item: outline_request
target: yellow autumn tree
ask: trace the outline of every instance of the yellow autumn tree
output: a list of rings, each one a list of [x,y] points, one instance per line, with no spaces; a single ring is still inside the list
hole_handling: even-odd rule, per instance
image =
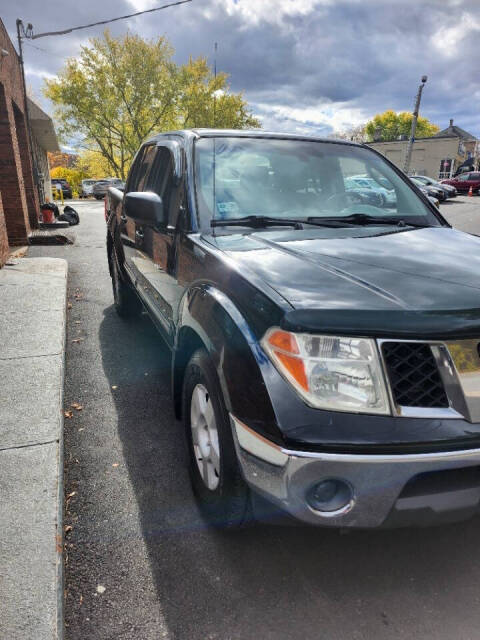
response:
[[[129,166],[142,141],[156,132],[187,127],[247,128],[260,126],[259,122],[251,113],[241,93],[231,93],[226,73],[214,75],[205,58],[191,59],[184,66],[173,62],[173,48],[165,37],[147,40],[131,33],[115,38],[106,30],[102,38],[93,38],[82,48],[78,58],[69,58],[57,78],[46,80],[44,94],[55,104],[55,115],[60,134],[66,139],[82,137],[87,146],[100,152],[110,168],[109,174],[125,179]]]
[[[398,113],[392,110],[386,110],[385,112],[376,115],[366,124],[365,129],[369,141],[377,140],[386,141],[398,140],[400,136],[410,136],[413,114],[408,112],[402,112]],[[431,137],[440,130],[438,126],[432,123],[426,118],[419,116],[417,122],[416,137]]]

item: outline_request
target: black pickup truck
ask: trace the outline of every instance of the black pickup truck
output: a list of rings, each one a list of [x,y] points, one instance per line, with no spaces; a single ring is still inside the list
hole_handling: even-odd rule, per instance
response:
[[[418,188],[390,162],[367,146],[298,136],[245,131],[191,130],[159,134],[143,144],[133,163],[124,193],[111,187],[106,197],[107,249],[116,309],[122,317],[135,316],[145,308],[172,352],[172,398],[185,430],[193,489],[210,521],[225,528],[239,525],[251,514],[265,516],[269,504],[303,522],[344,528],[415,525],[464,519],[477,511],[480,498],[480,239],[452,229]],[[391,194],[374,205],[345,183],[352,176],[365,175]]]

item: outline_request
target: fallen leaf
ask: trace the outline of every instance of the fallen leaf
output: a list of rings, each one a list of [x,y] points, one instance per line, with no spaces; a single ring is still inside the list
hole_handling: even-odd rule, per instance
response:
[[[80,404],[76,402],[72,402],[70,406],[78,411],[81,411],[83,409],[83,405]]]
[[[114,390],[118,388],[118,386],[117,385],[113,385],[111,388]]]
[[[104,586],[100,585],[98,585],[96,591],[98,592],[96,593],[103,594],[106,590],[106,588]]]
[[[115,468],[119,466],[119,463],[113,463],[112,466],[113,467]]]
[[[71,492],[71,493],[67,495],[67,499],[68,499],[76,495],[76,491],[75,491]]]
[[[78,431],[80,432],[84,430],[84,428],[79,428]]]
[[[77,321],[79,320],[75,321],[75,324],[81,324],[81,321]]]
[[[82,605],[83,601],[83,595],[80,595],[79,602],[80,605]]]
[[[72,303],[70,302],[67,303],[67,308],[70,309],[72,308]]]
[[[77,338],[70,341],[73,343],[78,343],[83,341],[85,339],[83,338]]]
[[[65,534],[66,534],[72,531],[73,529],[74,528],[70,525],[66,525],[64,528],[64,530]]]
[[[27,251],[28,251],[28,247],[27,246],[23,246],[11,252],[8,258],[8,260],[13,260],[18,259],[24,257]]]
[[[70,410],[65,410],[64,413],[65,418],[67,418],[69,419],[73,417],[73,412]]]

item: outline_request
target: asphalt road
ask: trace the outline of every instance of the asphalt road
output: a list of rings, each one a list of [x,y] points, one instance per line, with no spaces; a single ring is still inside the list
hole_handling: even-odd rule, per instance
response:
[[[257,525],[237,533],[221,533],[205,528],[191,492],[184,462],[182,432],[172,413],[169,384],[169,355],[146,316],[131,324],[115,316],[105,250],[105,228],[102,203],[79,202],[80,221],[74,246],[30,248],[29,254],[65,257],[69,262],[69,293],[67,367],[65,402],[74,417],[65,419],[66,551],[66,640],[156,640],[163,638],[178,640],[378,639],[405,638],[473,640],[480,638],[480,520],[433,529],[341,533],[313,528]],[[448,220],[467,230],[480,232],[480,198],[461,198],[441,207]],[[79,402],[81,411],[69,406]]]

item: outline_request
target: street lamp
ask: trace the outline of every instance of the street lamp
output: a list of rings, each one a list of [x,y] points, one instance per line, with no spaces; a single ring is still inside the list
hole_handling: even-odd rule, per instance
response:
[[[408,174],[410,166],[411,157],[414,143],[419,111],[420,104],[422,92],[428,78],[424,74],[421,79],[421,83],[418,89],[415,104],[412,121],[410,136],[407,146],[405,158],[404,168],[404,172]]]

